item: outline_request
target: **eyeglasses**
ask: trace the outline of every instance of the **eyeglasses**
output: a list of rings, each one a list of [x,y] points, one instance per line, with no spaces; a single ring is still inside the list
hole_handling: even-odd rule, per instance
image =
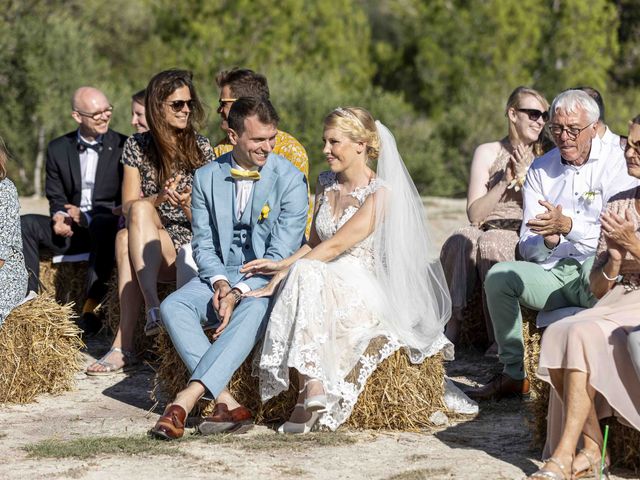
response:
[[[567,127],[562,125],[554,124],[549,125],[549,130],[551,134],[555,137],[561,137],[562,133],[566,131],[567,137],[571,140],[575,140],[580,133],[595,123],[593,122],[582,128],[574,127]]]
[[[220,109],[224,107],[226,103],[232,103],[238,100],[235,98],[220,98],[219,101],[219,107]]]
[[[184,106],[186,105],[190,111],[193,110],[194,104],[195,106],[195,102],[192,98],[188,100],[178,100],[163,102],[164,103],[170,106],[170,107],[173,111],[173,112],[177,113],[183,110]]]
[[[517,111],[527,114],[529,120],[533,121],[537,121],[542,116],[543,122],[547,122],[549,118],[549,114],[548,111],[541,111],[536,109],[518,108]]]
[[[81,111],[76,109],[74,111],[76,112],[80,115],[86,117],[91,118],[94,120],[100,120],[103,115],[110,117],[112,114],[113,110],[113,106],[110,106],[104,110],[97,112],[90,113]]]

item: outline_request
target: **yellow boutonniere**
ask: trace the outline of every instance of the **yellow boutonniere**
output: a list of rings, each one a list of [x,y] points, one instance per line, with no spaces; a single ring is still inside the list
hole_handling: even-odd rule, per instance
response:
[[[269,207],[268,203],[262,207],[260,215],[258,219],[259,222],[264,220],[267,219],[270,211],[270,207]]]
[[[582,197],[585,203],[589,204],[594,201],[596,197],[600,192],[596,190],[591,190],[593,191],[588,191],[584,193],[583,193]]]

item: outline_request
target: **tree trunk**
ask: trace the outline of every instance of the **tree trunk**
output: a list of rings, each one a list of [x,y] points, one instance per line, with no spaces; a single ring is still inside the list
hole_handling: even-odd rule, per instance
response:
[[[38,147],[35,164],[33,180],[34,193],[34,197],[42,197],[42,171],[44,162],[45,140],[45,128],[41,125],[38,130]]]

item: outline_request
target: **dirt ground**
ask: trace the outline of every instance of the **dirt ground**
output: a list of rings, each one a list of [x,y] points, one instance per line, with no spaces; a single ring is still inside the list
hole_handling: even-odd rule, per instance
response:
[[[477,418],[452,423],[438,430],[409,433],[369,431],[312,434],[306,438],[283,438],[266,426],[258,426],[245,435],[212,439],[189,435],[185,440],[169,444],[147,441],[143,435],[155,423],[162,406],[154,405],[149,396],[154,371],[148,366],[130,374],[107,377],[88,377],[80,372],[76,376],[76,389],[58,396],[42,395],[35,404],[23,405],[0,405],[0,479],[53,479],[170,478],[271,479],[275,478],[416,480],[420,479],[521,479],[537,469],[539,452],[532,449],[525,405],[517,399],[483,405]],[[425,200],[435,240],[438,245],[458,226],[464,224],[464,201],[430,198]],[[446,365],[449,375],[463,385],[486,381],[498,367],[496,361],[484,358],[481,353],[470,349],[458,353],[457,360]],[[87,365],[108,349],[108,338],[98,338],[91,341],[84,355]],[[24,199],[23,212],[47,212],[41,202]],[[615,478],[635,478],[617,471]],[[61,459],[47,455],[68,455]],[[42,441],[48,441],[48,451],[43,446]]]

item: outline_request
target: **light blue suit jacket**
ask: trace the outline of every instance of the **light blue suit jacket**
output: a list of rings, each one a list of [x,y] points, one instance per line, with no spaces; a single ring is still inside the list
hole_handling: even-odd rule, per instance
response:
[[[252,229],[251,242],[256,258],[268,258],[276,260],[288,257],[302,245],[307,218],[308,200],[306,180],[303,174],[287,160],[277,154],[270,154],[265,165],[260,170],[261,177],[254,185],[251,208],[251,223]],[[230,152],[198,169],[195,173],[192,186],[192,237],[193,256],[198,268],[200,278],[207,282],[216,275],[229,276],[230,272],[225,266],[230,250],[233,234],[234,201],[233,196],[233,179],[230,173],[232,156]],[[256,276],[242,280],[252,289],[260,288],[268,282],[268,277]],[[267,204],[270,209],[267,218],[259,221],[261,210]]]

